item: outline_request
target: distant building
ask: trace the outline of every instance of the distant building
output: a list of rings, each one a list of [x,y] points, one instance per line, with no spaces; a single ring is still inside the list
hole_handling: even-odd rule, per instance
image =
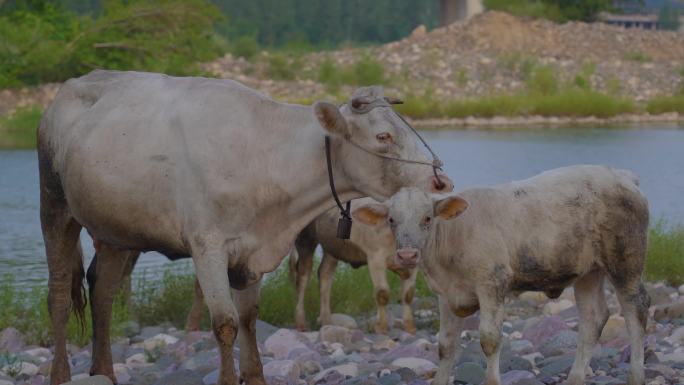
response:
[[[471,17],[484,11],[483,0],[440,0],[440,25],[444,26],[452,23],[456,21],[469,19]]]
[[[600,20],[608,24],[621,26],[625,28],[655,29],[659,29],[659,18],[657,14],[625,14],[603,13],[600,16]]]

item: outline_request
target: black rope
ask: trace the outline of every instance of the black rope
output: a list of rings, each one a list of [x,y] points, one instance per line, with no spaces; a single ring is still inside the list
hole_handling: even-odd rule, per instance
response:
[[[346,202],[346,210],[342,205],[335,188],[331,158],[331,150],[330,137],[326,135],[325,138],[325,150],[329,183],[333,197],[337,205],[340,210],[341,218],[339,218],[337,236],[341,239],[349,239],[351,230],[352,220],[350,212],[350,207],[351,201]]]

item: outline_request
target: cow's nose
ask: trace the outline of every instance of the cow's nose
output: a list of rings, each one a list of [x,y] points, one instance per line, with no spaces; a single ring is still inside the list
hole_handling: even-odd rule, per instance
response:
[[[411,248],[406,248],[398,250],[396,255],[397,263],[403,267],[412,268],[416,266],[419,254],[418,250]]]
[[[444,193],[453,191],[454,185],[450,178],[444,174],[440,174],[439,177],[433,176],[431,177],[431,181],[430,192],[435,193]]]

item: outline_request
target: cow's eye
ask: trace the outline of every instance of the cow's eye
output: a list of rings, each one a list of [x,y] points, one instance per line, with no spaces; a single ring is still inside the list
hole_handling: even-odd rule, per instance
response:
[[[429,225],[431,222],[431,218],[430,216],[426,216],[423,220],[423,224],[425,225]]]
[[[394,219],[391,217],[390,216],[388,220],[390,224],[394,224],[395,220],[394,222]]]
[[[380,142],[385,143],[392,143],[393,141],[391,134],[387,132],[384,132],[376,135],[376,139]]]

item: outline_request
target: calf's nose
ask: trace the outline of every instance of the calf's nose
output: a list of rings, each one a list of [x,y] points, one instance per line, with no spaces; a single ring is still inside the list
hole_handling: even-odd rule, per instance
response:
[[[404,267],[413,267],[417,264],[418,256],[419,255],[418,250],[410,248],[403,249],[397,250],[396,258],[398,264]]]

